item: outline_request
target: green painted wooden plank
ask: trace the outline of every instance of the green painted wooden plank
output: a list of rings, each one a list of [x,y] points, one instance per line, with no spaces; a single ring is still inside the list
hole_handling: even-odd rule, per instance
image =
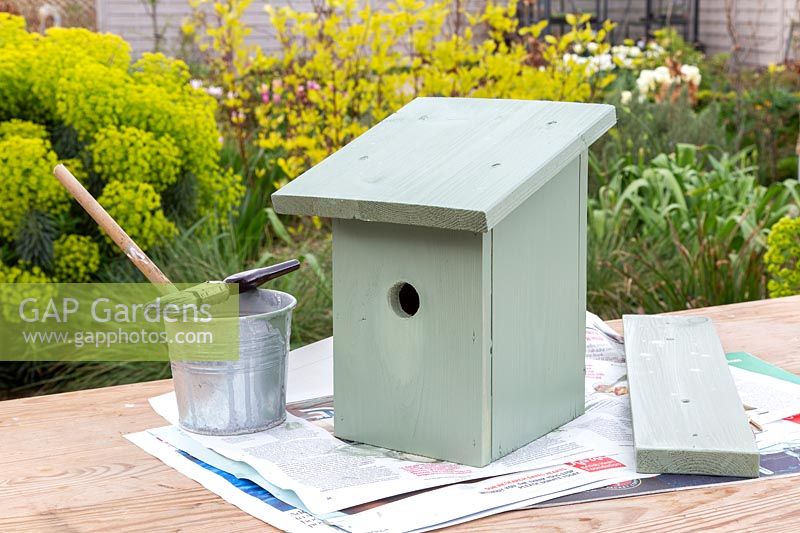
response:
[[[586,170],[585,157],[574,159],[550,181],[493,229],[492,352],[492,456],[497,459],[582,414],[584,409],[585,301],[585,236]]]
[[[417,225],[484,233],[497,225],[615,123],[615,109],[610,105],[531,101],[451,98],[418,98],[272,195],[275,210],[283,213]]]
[[[647,473],[669,473],[759,477],[759,454],[744,409],[728,367],[723,349],[710,319],[703,317],[624,315],[623,321],[633,423],[637,471]]]
[[[491,249],[486,234],[350,220],[335,220],[333,253],[334,313],[334,379],[336,410],[335,433],[339,437],[426,456],[482,467],[490,461],[489,316],[490,285],[487,274]],[[409,282],[419,294],[419,309],[412,317],[398,313],[392,289],[398,282]]]

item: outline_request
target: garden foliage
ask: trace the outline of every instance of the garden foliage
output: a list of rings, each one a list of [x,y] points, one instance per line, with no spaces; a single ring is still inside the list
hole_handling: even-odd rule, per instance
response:
[[[117,36],[80,29],[51,28],[45,35],[26,32],[23,19],[0,13],[0,175],[5,193],[0,201],[0,247],[3,261],[17,269],[39,268],[36,272],[61,281],[89,281],[101,265],[100,257],[118,253],[103,243],[98,231],[52,175],[53,166],[63,161],[139,243],[144,250],[167,242],[177,233],[176,225],[204,217],[228,219],[228,213],[238,205],[243,191],[238,177],[220,167],[218,134],[214,115],[216,104],[206,93],[189,86],[189,70],[183,63],[158,54],[148,54],[132,64],[129,45]],[[166,205],[180,205],[180,209],[165,210]]]
[[[793,180],[767,186],[759,184],[753,149],[716,157],[691,145],[679,145],[674,153],[658,155],[650,161],[628,165],[613,173],[589,201],[589,299],[591,308],[613,315],[615,308],[657,312],[765,298],[767,270],[762,260],[770,227],[792,210],[797,197],[797,182]]]
[[[445,2],[428,4],[420,0],[402,0],[375,11],[368,3],[351,0],[332,0],[318,4],[313,12],[301,12],[288,7],[266,7],[281,50],[268,56],[244,42],[249,29],[243,26],[239,17],[251,0],[193,0],[196,16],[183,29],[195,39],[210,70],[209,91],[219,95],[230,127],[237,139],[257,138],[256,145],[270,153],[279,169],[278,183],[295,177],[417,96],[481,97],[589,101],[615,80],[607,34],[614,26],[610,23],[592,29],[588,16],[569,16],[570,30],[561,37],[540,36],[545,24],[519,29],[515,1],[502,5],[490,1],[480,14],[453,13]],[[576,45],[594,50],[596,56],[609,56],[607,62],[584,60],[567,54]],[[211,3],[219,17],[208,17],[202,7]]]
[[[800,195],[796,184],[800,67],[789,65],[756,70],[736,65],[726,57],[707,58],[672,30],[660,30],[650,42],[610,44],[611,21],[593,25],[588,16],[566,15],[566,31],[550,35],[544,23],[519,28],[515,0],[489,1],[477,12],[466,12],[464,3],[399,0],[379,10],[362,0],[318,0],[307,11],[267,6],[271,33],[277,37],[278,50],[265,52],[256,45],[241,16],[254,0],[188,0],[195,9],[183,26],[188,64],[150,53],[132,64],[129,47],[120,38],[79,30],[50,29],[44,36],[26,32],[21,19],[0,14],[0,176],[8,193],[0,201],[0,282],[62,280],[132,281],[141,278],[51,177],[52,165],[64,161],[174,280],[218,279],[234,271],[293,257],[301,257],[305,268],[275,285],[299,296],[294,341],[306,342],[330,335],[330,228],[317,218],[280,218],[269,207],[269,194],[417,96],[516,98],[612,103],[617,107],[618,124],[590,150],[588,307],[609,319],[626,312],[656,312],[800,293],[800,224],[796,216]],[[168,376],[167,367],[89,365],[55,370],[46,366],[0,367],[0,382],[27,383],[47,378],[51,390]]]

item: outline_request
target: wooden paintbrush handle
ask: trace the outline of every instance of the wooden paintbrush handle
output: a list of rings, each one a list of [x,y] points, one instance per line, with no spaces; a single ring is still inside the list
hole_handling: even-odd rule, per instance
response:
[[[177,290],[157,266],[138,246],[76,178],[71,173],[65,166],[58,164],[54,170],[54,175],[102,229],[117,245],[134,265],[141,271],[150,282],[162,286],[165,292],[173,292]]]

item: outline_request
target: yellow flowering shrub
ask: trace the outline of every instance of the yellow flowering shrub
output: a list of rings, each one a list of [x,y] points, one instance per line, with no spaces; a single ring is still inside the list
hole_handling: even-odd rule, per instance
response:
[[[100,250],[98,244],[89,236],[70,234],[59,237],[54,243],[54,272],[58,282],[71,282],[80,283],[89,282],[92,276],[98,269],[100,265]]]
[[[101,205],[105,206],[109,214],[124,228],[129,228],[128,233],[143,251],[166,241],[177,235],[177,230],[174,224],[166,218],[161,208],[161,198],[152,185],[145,183],[113,180],[107,184],[98,200]],[[105,235],[106,242],[112,243],[111,239]]]
[[[771,297],[779,297],[800,294],[800,219],[784,217],[771,228],[767,241],[768,248],[764,256],[764,260],[770,277],[767,287]]]
[[[25,138],[32,138],[48,140],[49,136],[45,127],[36,123],[23,120],[14,119],[0,123],[0,139],[6,138],[12,135]]]
[[[22,112],[28,113],[35,109],[37,104],[31,90],[31,81],[25,74],[29,74],[32,58],[35,53],[34,46],[34,37],[25,30],[25,22],[22,18],[0,12],[0,67],[0,121],[20,117]]]
[[[123,179],[151,184],[156,191],[160,193],[177,181],[180,168],[180,152],[168,134],[157,139],[152,133],[132,127],[105,127],[95,134],[92,149],[94,170],[105,182],[116,179]]]
[[[25,138],[13,135],[0,140],[0,182],[3,192],[0,196],[0,242],[14,239],[20,222],[30,212],[34,210],[59,215],[64,214],[68,211],[70,204],[69,194],[52,176],[52,170],[58,161],[56,154],[52,151],[49,142],[38,138]]]
[[[570,31],[559,37],[539,38],[546,24],[519,29],[515,0],[503,5],[489,1],[481,14],[464,14],[462,28],[450,30],[450,5],[443,2],[428,4],[421,0],[399,0],[379,10],[360,0],[326,0],[316,4],[312,12],[266,6],[280,49],[276,55],[266,55],[244,41],[250,30],[241,22],[241,14],[252,0],[192,0],[195,15],[183,25],[184,33],[193,37],[210,68],[210,81],[217,86],[231,131],[241,147],[252,129],[257,129],[258,145],[276,156],[274,160],[285,178],[290,180],[417,96],[454,96],[585,101],[615,79],[612,72],[587,65],[579,68],[564,56],[577,43],[591,43],[598,53],[610,49],[607,39],[611,23],[592,29],[588,16],[569,16]],[[209,16],[207,7],[212,5],[214,16]]]
[[[244,194],[240,177],[224,169],[220,161],[219,133],[215,118],[217,101],[189,84],[189,69],[183,62],[158,54],[147,54],[132,62],[130,46],[121,37],[75,28],[51,28],[43,34],[27,32],[23,19],[0,12],[0,181],[5,191],[0,203],[0,249],[9,263],[27,261],[62,279],[85,279],[98,269],[76,266],[72,276],[64,270],[69,262],[57,260],[55,250],[89,249],[86,238],[67,238],[86,218],[52,175],[54,164],[62,162],[114,212],[127,232],[144,240],[138,244],[146,249],[176,236],[176,222],[188,225],[203,217],[226,224]],[[99,250],[106,256],[118,253],[105,246]],[[169,219],[160,205],[170,204]]]
[[[39,266],[32,265],[25,261],[20,261],[13,265],[7,265],[0,259],[0,314],[7,323],[20,323],[19,307],[12,302],[19,301],[19,291],[4,285],[12,283],[23,283],[27,284],[36,283],[49,283],[53,281]],[[42,286],[42,290],[34,291],[37,297],[47,298],[55,296],[53,287]]]
[[[7,265],[0,261],[0,283],[46,283],[52,280],[44,273],[40,267],[28,264],[24,261],[20,262],[16,265],[12,266]]]

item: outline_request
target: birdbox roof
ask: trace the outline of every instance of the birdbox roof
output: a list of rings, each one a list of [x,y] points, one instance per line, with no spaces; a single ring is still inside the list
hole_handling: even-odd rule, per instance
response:
[[[611,105],[536,101],[459,98],[417,98],[288,184],[272,195],[274,208],[280,213],[386,222],[481,232],[488,231],[532,195],[567,164],[615,124],[615,108]]]

